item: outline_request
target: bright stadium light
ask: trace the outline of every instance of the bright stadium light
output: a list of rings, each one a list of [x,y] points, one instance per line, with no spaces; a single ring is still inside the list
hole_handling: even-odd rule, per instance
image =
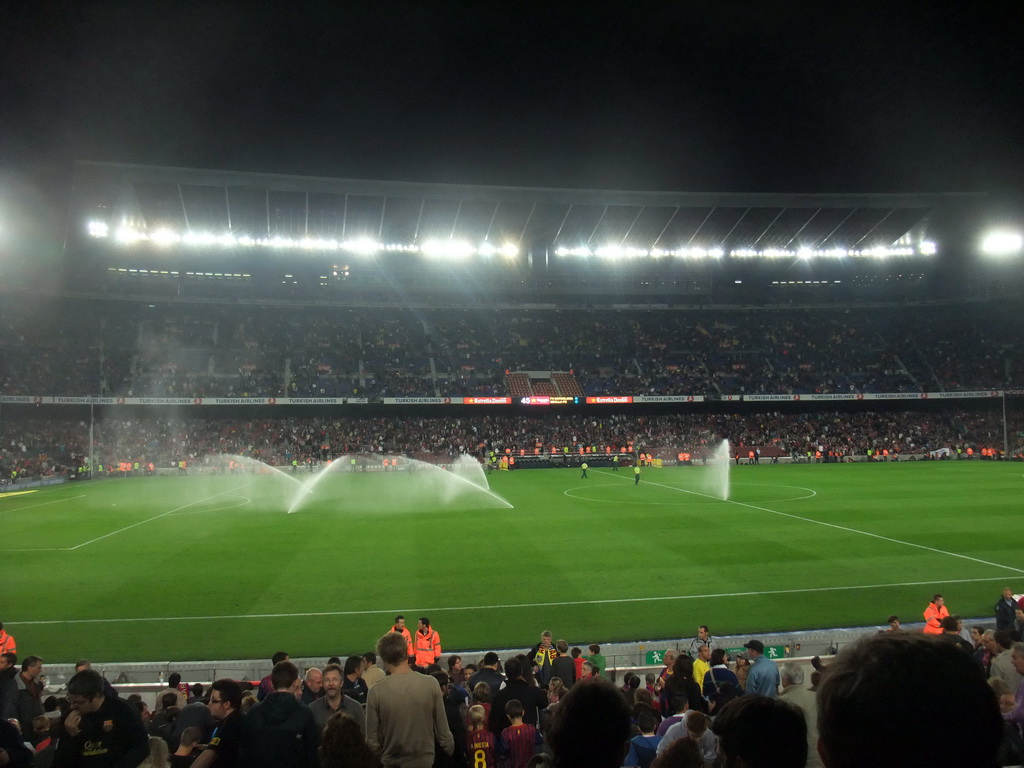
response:
[[[465,241],[453,240],[448,241],[438,240],[429,240],[423,243],[421,250],[425,255],[435,257],[444,256],[454,258],[464,258],[472,255],[475,251],[472,245]]]
[[[372,255],[382,250],[382,244],[375,240],[369,237],[361,237],[341,242],[340,247],[344,250],[363,255]]]
[[[982,242],[982,251],[987,254],[999,256],[1006,255],[1010,255],[1021,252],[1024,247],[1024,238],[1019,232],[1001,231],[995,231],[988,233]]]
[[[90,221],[88,224],[88,231],[91,236],[98,238],[106,238],[109,233],[109,226],[106,222],[100,221]]]
[[[918,252],[922,255],[935,255],[937,252],[937,244],[931,241],[921,241],[918,246]]]
[[[513,243],[506,243],[502,245],[500,250],[503,256],[510,258],[515,258],[519,253],[519,247]]]

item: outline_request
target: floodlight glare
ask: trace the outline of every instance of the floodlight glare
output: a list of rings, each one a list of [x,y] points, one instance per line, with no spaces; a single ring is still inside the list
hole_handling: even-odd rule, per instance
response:
[[[1020,233],[1005,231],[993,231],[986,236],[982,243],[982,249],[984,253],[991,255],[1009,255],[1020,252],[1024,247],[1024,238]]]
[[[109,226],[106,222],[100,221],[91,221],[88,225],[88,231],[91,236],[99,238],[104,238],[108,236],[109,232]]]
[[[519,255],[519,247],[513,243],[505,243],[501,248],[501,253],[505,256],[509,258],[513,258]]]
[[[342,242],[340,246],[343,249],[352,252],[365,255],[371,255],[376,253],[382,249],[382,244],[368,237],[362,237]]]

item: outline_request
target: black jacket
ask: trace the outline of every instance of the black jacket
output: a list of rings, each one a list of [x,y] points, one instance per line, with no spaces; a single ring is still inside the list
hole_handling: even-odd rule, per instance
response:
[[[253,708],[243,721],[242,764],[254,768],[314,768],[318,765],[317,750],[319,733],[312,712],[291,693],[274,691]]]

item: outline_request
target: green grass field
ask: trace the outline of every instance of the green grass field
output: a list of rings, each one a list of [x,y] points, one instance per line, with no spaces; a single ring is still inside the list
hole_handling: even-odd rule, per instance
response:
[[[308,494],[282,475],[132,478],[81,483],[0,498],[0,572],[5,586],[0,618],[17,638],[20,652],[39,654],[52,664],[84,656],[101,661],[263,658],[282,648],[299,657],[368,651],[396,614],[429,615],[447,650],[529,646],[543,628],[575,644],[689,636],[700,622],[721,634],[881,624],[890,612],[915,622],[935,590],[945,594],[952,613],[987,617],[1004,584],[1024,592],[1024,558],[1018,545],[1024,466],[1010,463],[923,463],[733,467],[730,502],[704,495],[708,478],[702,468],[647,469],[637,487],[629,470],[591,469],[587,480],[571,469],[494,473],[489,484],[506,504],[457,480],[432,473],[327,474]],[[285,510],[297,492],[306,500],[292,515]]]

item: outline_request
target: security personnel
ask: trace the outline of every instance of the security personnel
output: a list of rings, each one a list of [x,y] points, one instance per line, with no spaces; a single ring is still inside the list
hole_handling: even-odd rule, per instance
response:
[[[438,632],[432,628],[428,617],[421,617],[418,621],[417,630],[414,635],[414,648],[415,662],[417,666],[425,667],[437,662],[442,654],[441,643]]]
[[[587,462],[583,462],[581,465],[582,474],[581,475],[581,479],[586,479],[587,477],[587,472],[588,466]]]

